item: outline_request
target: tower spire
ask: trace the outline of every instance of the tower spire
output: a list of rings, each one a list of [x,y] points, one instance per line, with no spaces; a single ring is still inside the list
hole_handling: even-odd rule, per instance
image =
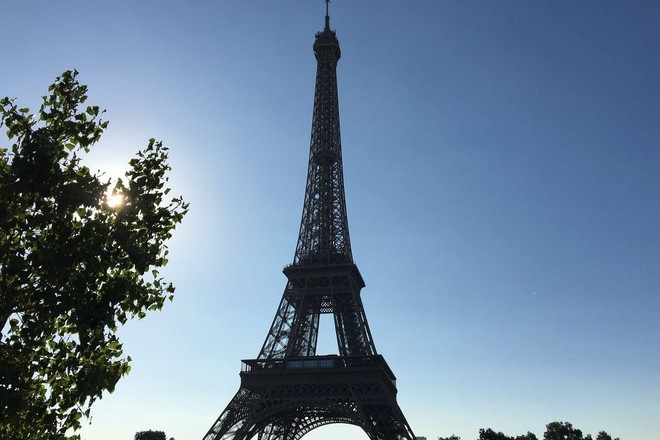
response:
[[[326,4],[325,26],[325,31],[329,31],[330,30],[329,21],[329,4],[330,0],[325,0]]]
[[[316,34],[313,49],[317,62],[317,71],[313,112],[308,175],[300,230],[293,265],[313,264],[353,263],[348,227],[344,189],[337,84],[337,63],[341,56],[340,46],[335,32],[329,29],[329,15],[326,15],[326,29]]]

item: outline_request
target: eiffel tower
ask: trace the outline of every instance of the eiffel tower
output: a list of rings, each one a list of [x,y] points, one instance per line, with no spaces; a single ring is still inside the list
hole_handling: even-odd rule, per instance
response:
[[[278,310],[257,359],[242,360],[241,383],[239,390],[205,436],[203,440],[297,440],[315,428],[332,423],[352,424],[362,428],[371,440],[414,440],[414,435],[396,401],[396,378],[383,357],[377,353],[360,296],[365,283],[353,260],[349,236],[343,180],[336,69],[341,53],[335,31],[330,30],[328,6],[326,1],[325,29],[316,34],[313,48],[317,62],[317,69],[308,173],[302,218],[294,260],[283,271],[288,280]],[[316,353],[320,314],[333,314],[339,355],[320,356]]]

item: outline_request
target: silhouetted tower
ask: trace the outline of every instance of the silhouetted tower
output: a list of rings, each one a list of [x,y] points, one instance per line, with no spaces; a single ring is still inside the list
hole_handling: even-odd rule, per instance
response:
[[[340,49],[336,34],[329,26],[328,5],[326,0],[325,29],[316,35],[313,47],[317,62],[317,71],[307,185],[299,236],[293,263],[283,269],[288,281],[276,315],[257,359],[243,360],[240,389],[206,435],[204,440],[247,440],[256,436],[259,440],[297,440],[313,429],[330,423],[345,423],[361,427],[371,440],[414,440],[414,435],[396,401],[396,378],[382,356],[377,354],[360,297],[360,290],[366,285],[352,257],[345,202],[341,150],[336,70]],[[317,356],[316,351],[320,314],[333,314],[339,355]]]

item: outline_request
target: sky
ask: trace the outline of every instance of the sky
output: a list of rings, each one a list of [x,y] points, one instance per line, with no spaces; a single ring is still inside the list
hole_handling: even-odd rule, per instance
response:
[[[354,258],[367,284],[361,294],[376,346],[397,376],[398,401],[416,435],[431,438],[453,434],[475,440],[481,427],[516,435],[531,431],[541,437],[547,422],[566,421],[594,436],[602,429],[624,440],[656,439],[660,399],[660,63],[660,3],[651,1],[545,1],[335,0],[330,4],[331,28],[336,29],[342,51],[338,74],[346,195]],[[316,64],[312,50],[315,33],[323,28],[324,1],[112,1],[0,1],[0,96],[18,97],[18,104],[36,109],[54,78],[66,69],[78,69],[80,81],[89,86],[89,103],[105,108],[110,125],[86,163],[113,178],[121,174],[130,158],[154,136],[170,147],[172,193],[188,200],[192,208],[170,242],[170,261],[164,275],[177,286],[175,299],[160,312],[128,323],[119,334],[133,367],[114,392],[95,404],[91,423],[81,433],[86,440],[131,440],[137,430],[159,429],[178,440],[201,439],[239,388],[240,361],[258,355],[287,281],[280,270],[293,260],[305,187]],[[355,427],[335,424],[312,431],[305,440],[366,440],[366,435]],[[332,326],[322,320],[319,353],[336,353]]]

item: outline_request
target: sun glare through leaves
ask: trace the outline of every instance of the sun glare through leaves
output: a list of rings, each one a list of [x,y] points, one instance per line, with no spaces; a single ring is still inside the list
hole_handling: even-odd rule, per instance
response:
[[[106,203],[111,209],[116,209],[122,206],[124,202],[124,195],[119,192],[113,189],[108,189],[108,192],[106,194]]]

